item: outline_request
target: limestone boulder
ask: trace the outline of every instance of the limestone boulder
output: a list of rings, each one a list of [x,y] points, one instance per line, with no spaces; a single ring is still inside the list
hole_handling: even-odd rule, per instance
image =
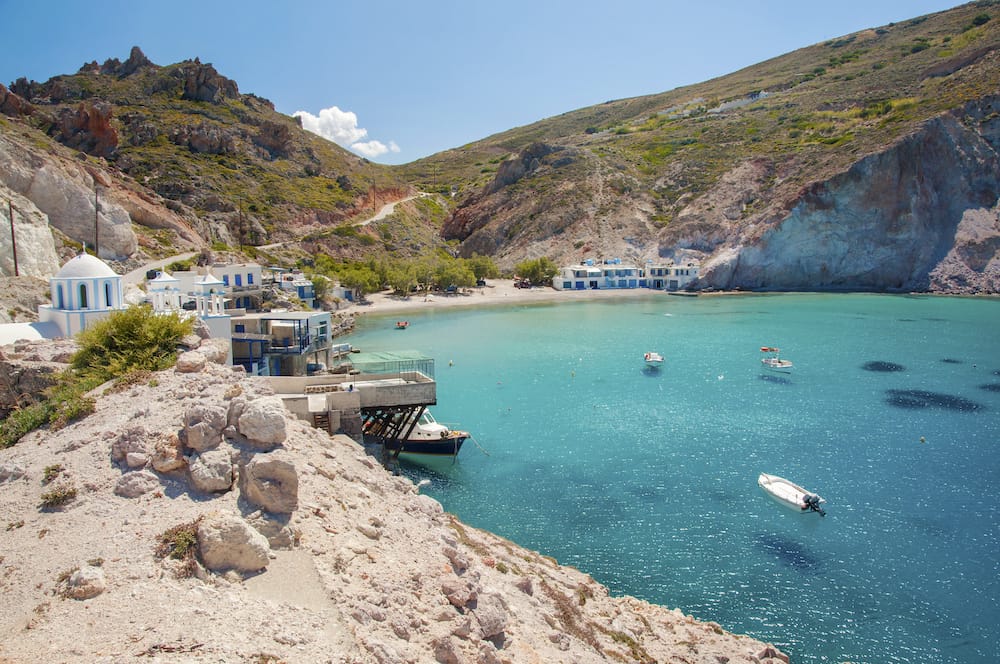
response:
[[[234,470],[229,447],[224,447],[203,452],[197,455],[190,461],[188,466],[191,482],[199,490],[210,493],[216,493],[228,491],[232,487],[234,479]]]
[[[161,434],[156,440],[151,458],[153,468],[158,472],[167,473],[182,469],[188,464],[183,452],[183,447],[176,433]]]
[[[123,430],[112,443],[111,454],[113,460],[124,465],[129,468],[142,468],[147,464],[155,446],[154,436],[143,426],[134,426]]]
[[[219,445],[222,441],[222,433],[226,426],[227,418],[227,410],[219,406],[200,404],[187,410],[185,414],[185,426],[186,444],[188,448],[199,452],[211,449]]]
[[[99,595],[107,589],[105,574],[101,567],[85,565],[73,571],[66,583],[65,596],[74,599],[81,600],[90,599]]]
[[[238,420],[238,430],[254,447],[265,448],[272,447],[284,441],[287,436],[286,412],[280,397],[265,397],[248,402]]]
[[[290,514],[298,508],[298,475],[294,462],[289,454],[280,450],[270,453],[256,455],[245,467],[244,497],[251,503],[267,512],[282,514]]]
[[[0,465],[0,483],[8,482],[20,479],[26,475],[26,471],[23,465],[13,462],[6,462]]]
[[[115,494],[127,498],[136,498],[160,487],[160,482],[158,477],[153,472],[143,470],[126,473],[120,477],[115,486]]]
[[[508,619],[506,606],[501,596],[492,593],[480,596],[474,612],[479,624],[480,636],[485,639],[492,639],[502,635],[506,627]]]
[[[203,371],[206,365],[207,359],[204,354],[196,350],[184,352],[179,354],[176,361],[175,370],[179,373],[197,373]]]
[[[207,361],[217,364],[226,364],[229,357],[230,347],[230,342],[223,338],[210,338],[203,340],[198,348],[198,352],[205,357]]]
[[[213,512],[200,521],[198,527],[198,545],[201,558],[207,568],[214,571],[234,570],[238,572],[256,572],[266,567],[269,560],[269,547],[267,539],[255,530],[243,519],[237,515],[224,512]]]

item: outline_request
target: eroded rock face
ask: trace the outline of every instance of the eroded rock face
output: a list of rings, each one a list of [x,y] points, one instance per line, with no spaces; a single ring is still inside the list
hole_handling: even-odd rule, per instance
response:
[[[78,164],[40,154],[8,135],[0,135],[0,183],[31,201],[37,210],[46,215],[48,222],[74,240],[93,246],[95,239],[94,225],[96,217],[99,228],[98,252],[100,257],[110,259],[125,258],[136,252],[139,243],[131,225],[132,221],[125,209],[116,202],[105,181],[97,172],[88,171],[83,164]],[[96,195],[95,201],[95,186],[101,187]],[[98,208],[95,215],[95,202]]]
[[[926,122],[921,131],[904,139],[882,152],[864,157],[843,173],[805,189],[785,217],[755,238],[745,234],[704,263],[700,278],[704,285],[726,289],[924,291],[930,289],[960,292],[995,292],[1000,275],[1000,121],[985,112],[1000,107],[1000,96]]]
[[[94,103],[82,103],[74,110],[64,109],[57,118],[54,138],[64,145],[98,157],[113,158],[117,150],[118,142],[118,132],[112,125],[113,108],[109,103],[99,101]]]
[[[60,265],[47,215],[37,208],[33,202],[5,184],[3,173],[0,173],[0,199],[3,203],[0,207],[0,227],[10,229],[9,213],[13,206],[16,236],[17,254],[17,273],[21,276],[47,278],[58,272]],[[9,232],[0,233],[0,275],[11,276],[15,275],[13,250]],[[3,153],[6,144],[0,138],[0,170],[4,169],[7,158]]]

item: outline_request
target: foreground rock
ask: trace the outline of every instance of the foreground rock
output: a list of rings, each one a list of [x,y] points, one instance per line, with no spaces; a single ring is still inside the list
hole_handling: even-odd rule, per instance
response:
[[[587,575],[496,536],[462,524],[404,478],[390,475],[349,438],[331,437],[295,419],[274,420],[275,400],[265,381],[210,362],[199,372],[164,371],[122,392],[96,391],[96,413],[58,432],[34,432],[0,454],[0,507],[7,521],[0,549],[0,661],[86,662],[157,661],[180,662],[564,662],[776,662],[788,659],[766,644],[631,597],[615,597]]]

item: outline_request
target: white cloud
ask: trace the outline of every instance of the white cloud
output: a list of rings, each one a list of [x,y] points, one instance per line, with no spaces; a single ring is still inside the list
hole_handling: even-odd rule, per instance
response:
[[[369,158],[373,158],[388,152],[399,153],[400,149],[394,141],[389,141],[389,145],[377,140],[361,141],[368,136],[368,130],[358,126],[358,119],[354,112],[342,110],[335,106],[320,110],[318,117],[306,111],[296,111],[292,116],[300,118],[303,128],[309,131]]]
[[[399,153],[400,149],[394,141],[390,141],[388,146],[377,140],[372,140],[367,142],[356,142],[348,146],[352,149],[369,158],[373,158],[388,152]]]

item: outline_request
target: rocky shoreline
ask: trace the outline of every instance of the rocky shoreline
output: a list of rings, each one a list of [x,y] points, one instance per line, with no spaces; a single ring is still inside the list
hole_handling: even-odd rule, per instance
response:
[[[266,382],[212,361],[211,348],[185,354],[177,367],[122,388],[98,387],[94,414],[59,431],[36,431],[0,453],[0,501],[7,519],[0,549],[0,584],[5,600],[0,611],[0,662],[52,661],[77,662],[381,662],[788,662],[788,658],[771,645],[630,597],[615,597],[588,575],[484,531],[464,525],[406,479],[388,473],[349,438],[329,435],[289,416]],[[171,558],[179,533],[196,533],[196,556]],[[27,344],[19,353],[41,353]]]

